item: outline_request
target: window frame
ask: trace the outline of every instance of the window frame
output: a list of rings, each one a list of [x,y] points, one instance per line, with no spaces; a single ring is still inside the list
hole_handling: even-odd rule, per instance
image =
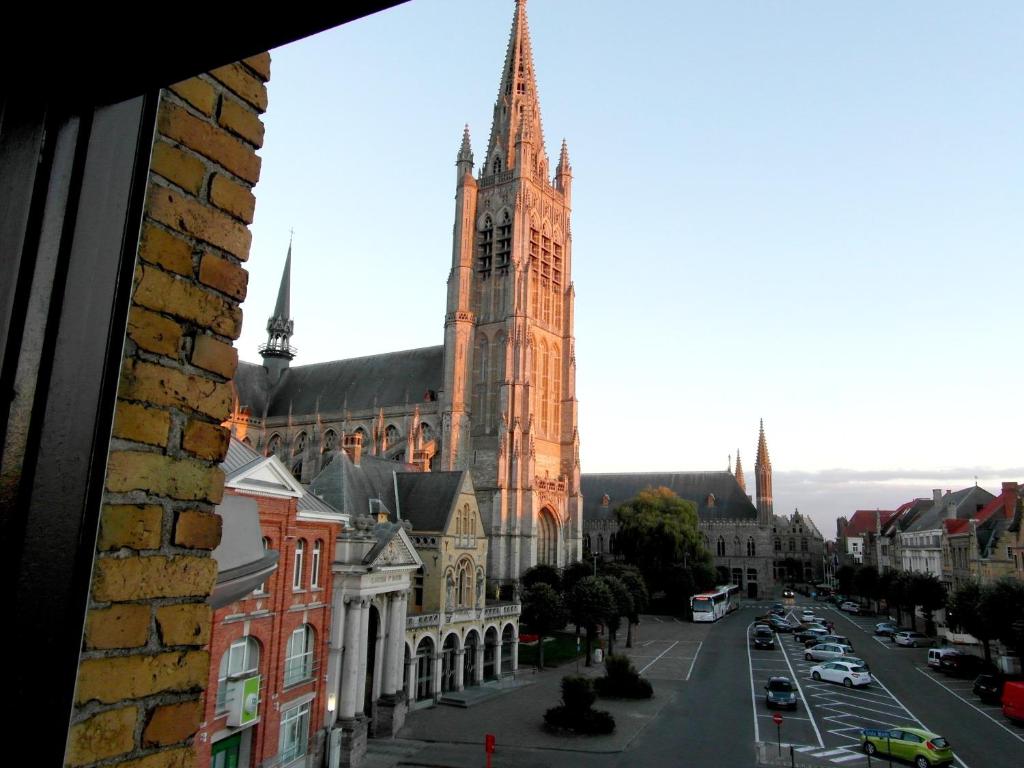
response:
[[[292,631],[287,642],[283,676],[283,685],[287,687],[311,680],[313,676],[313,657],[315,648],[313,628],[308,624],[303,624]],[[300,648],[296,649],[297,640],[301,637]]]
[[[305,539],[300,538],[296,542],[294,550],[293,563],[293,575],[292,586],[293,592],[302,591],[303,585],[303,565],[305,549],[306,544]]]
[[[278,749],[280,764],[284,765],[305,756],[308,748],[311,701],[307,701],[282,711],[279,732],[279,745]],[[303,730],[305,735],[301,735]]]

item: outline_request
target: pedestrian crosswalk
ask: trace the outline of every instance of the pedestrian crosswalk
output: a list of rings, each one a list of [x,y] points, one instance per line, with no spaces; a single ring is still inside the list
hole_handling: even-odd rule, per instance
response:
[[[862,753],[845,748],[823,749],[816,745],[797,746],[793,745],[794,752],[820,758],[825,758],[829,762],[837,764],[847,764],[852,761],[865,757]]]

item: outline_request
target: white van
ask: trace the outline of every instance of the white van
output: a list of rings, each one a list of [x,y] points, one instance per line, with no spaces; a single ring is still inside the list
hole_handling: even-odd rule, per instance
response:
[[[958,649],[950,647],[939,647],[928,649],[927,663],[929,667],[936,669],[940,669],[940,663],[942,658],[947,655],[961,653]]]

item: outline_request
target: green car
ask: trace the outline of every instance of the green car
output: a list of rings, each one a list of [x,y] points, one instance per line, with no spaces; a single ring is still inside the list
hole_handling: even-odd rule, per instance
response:
[[[909,761],[919,768],[952,764],[954,755],[946,739],[938,735],[919,728],[905,727],[891,730],[879,729],[862,729],[860,738],[863,750],[869,755],[884,754]]]

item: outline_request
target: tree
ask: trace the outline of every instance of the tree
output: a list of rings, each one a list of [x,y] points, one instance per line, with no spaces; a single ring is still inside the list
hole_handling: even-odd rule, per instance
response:
[[[880,578],[877,569],[873,566],[863,566],[858,568],[854,576],[854,588],[855,592],[860,598],[868,600],[875,600],[878,595],[879,580]]]
[[[521,585],[524,590],[528,589],[536,584],[542,583],[550,585],[558,593],[562,588],[562,579],[558,569],[553,566],[546,564],[538,564],[526,570],[520,580]]]
[[[711,562],[711,555],[703,545],[695,503],[680,498],[668,488],[646,488],[634,498],[616,509],[619,528],[616,537],[616,545],[626,562],[637,566],[650,584],[658,583],[661,576],[673,565],[681,563],[688,567]]]
[[[621,622],[621,617],[630,615],[633,611],[633,602],[630,592],[622,580],[614,576],[608,575],[601,577],[610,591],[613,599],[613,609],[605,618],[605,624],[608,630],[608,655],[613,654],[613,642]]]
[[[946,594],[944,585],[932,574],[916,573],[910,575],[908,594],[909,592],[911,611],[918,605],[922,608],[926,622],[925,629],[930,635],[933,629],[933,612],[945,606],[946,602]]]
[[[981,603],[981,610],[983,617],[990,627],[992,636],[998,639],[1019,655],[1024,653],[1024,583],[1012,577],[1006,577],[996,582],[984,591]]]
[[[717,574],[714,567],[709,563],[701,563],[691,568],[691,573],[694,583],[694,587],[697,592],[701,592],[709,590],[716,586],[717,578]]]
[[[577,561],[570,564],[563,569],[561,577],[561,587],[564,594],[568,594],[578,582],[582,579],[593,575],[593,566],[585,562]]]
[[[592,666],[591,655],[592,642],[598,625],[605,621],[607,616],[617,609],[613,596],[607,584],[599,577],[587,576],[576,583],[568,594],[568,606],[571,618],[576,625],[586,630],[586,666]]]
[[[983,602],[990,590],[974,582],[969,582],[957,590],[950,596],[947,609],[947,621],[955,627],[961,629],[978,639],[982,643],[986,661],[991,662],[990,642],[992,638],[992,625],[983,608]],[[989,611],[993,607],[988,605]]]
[[[632,599],[632,611],[627,614],[627,630],[626,647],[631,649],[633,637],[633,627],[639,623],[639,615],[646,610],[649,602],[649,592],[641,574],[636,567],[618,563],[612,563],[605,567],[605,572],[615,576],[621,580],[629,591]]]
[[[852,565],[843,565],[836,570],[836,577],[840,592],[844,595],[848,595],[852,593],[854,588],[854,579],[856,571]]]
[[[896,618],[898,623],[902,624],[902,610],[907,605],[908,597],[909,575],[901,570],[894,572],[887,572],[883,578],[883,593],[888,604],[896,609]],[[911,622],[914,626],[914,618],[913,609],[911,609]]]
[[[521,619],[538,637],[538,668],[544,670],[544,637],[565,626],[568,619],[568,614],[560,595],[550,584],[539,582],[527,588],[523,595]]]

